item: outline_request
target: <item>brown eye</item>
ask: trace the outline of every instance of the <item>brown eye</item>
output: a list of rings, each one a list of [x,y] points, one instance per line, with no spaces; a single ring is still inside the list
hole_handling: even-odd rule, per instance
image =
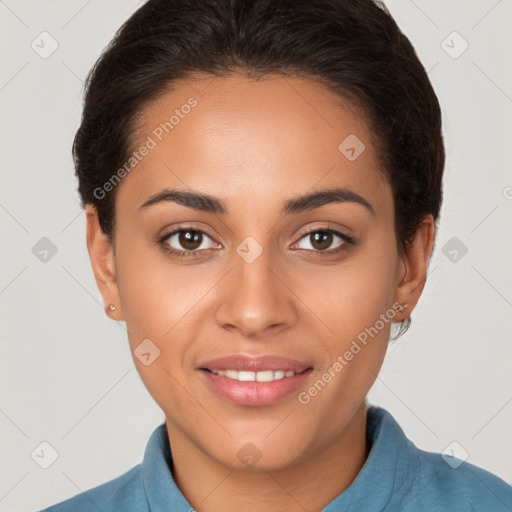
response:
[[[178,241],[181,246],[186,250],[196,250],[201,244],[202,236],[201,232],[189,230],[179,231]]]
[[[309,235],[312,245],[315,249],[322,250],[328,249],[332,242],[333,234],[328,232],[316,232]]]
[[[214,248],[215,244],[211,238],[207,234],[200,230],[189,228],[181,228],[172,232],[164,237],[159,241],[167,250],[173,254],[185,255],[189,253],[194,253],[199,252],[199,250]]]
[[[354,242],[350,237],[330,228],[323,228],[312,231],[305,234],[301,237],[301,241],[304,240],[309,242],[310,247],[300,247],[298,248],[314,252],[324,252],[328,254],[333,254],[344,250],[348,244],[353,244]],[[337,237],[340,241],[332,247],[336,240]],[[301,243],[300,241],[297,245]]]

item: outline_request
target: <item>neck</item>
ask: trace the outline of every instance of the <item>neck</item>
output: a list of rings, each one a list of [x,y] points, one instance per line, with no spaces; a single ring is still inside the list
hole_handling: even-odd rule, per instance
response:
[[[366,440],[366,406],[364,402],[342,431],[319,451],[308,457],[302,457],[299,462],[291,467],[276,471],[240,471],[221,464],[207,455],[167,422],[167,429],[171,443],[173,462],[172,472],[177,486],[190,504],[200,512],[214,512],[220,510],[224,512],[237,512],[241,510],[250,510],[254,512],[266,512],[270,510],[286,510],[290,512],[303,512],[307,510],[320,510],[326,506],[348,487],[354,480],[366,461],[369,449]]]

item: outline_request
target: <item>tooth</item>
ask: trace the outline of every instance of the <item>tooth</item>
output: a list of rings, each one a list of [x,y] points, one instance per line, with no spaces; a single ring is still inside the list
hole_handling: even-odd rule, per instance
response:
[[[249,371],[225,370],[211,370],[214,374],[243,382],[248,381],[269,382],[282,379],[286,377],[291,377],[295,375],[296,372],[279,370],[275,371],[271,370],[266,370],[257,372]]]
[[[269,382],[273,380],[274,380],[274,373],[271,369],[267,371],[262,371],[256,372],[256,381],[263,382]]]
[[[238,380],[241,381],[255,381],[256,377],[256,376],[255,372],[251,371],[239,371],[238,374]]]

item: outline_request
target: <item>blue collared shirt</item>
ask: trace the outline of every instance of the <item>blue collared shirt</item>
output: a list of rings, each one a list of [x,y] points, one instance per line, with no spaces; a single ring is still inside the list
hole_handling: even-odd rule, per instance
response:
[[[372,406],[368,408],[367,438],[371,446],[369,455],[363,467],[351,485],[320,512],[414,512],[418,511],[439,512],[512,512],[512,486],[496,476],[467,462],[444,458],[440,454],[421,451],[411,442],[389,412],[381,408]],[[148,442],[142,463],[116,478],[40,512],[141,512],[193,512],[192,508],[176,485],[170,469],[172,460],[165,423],[155,429]]]

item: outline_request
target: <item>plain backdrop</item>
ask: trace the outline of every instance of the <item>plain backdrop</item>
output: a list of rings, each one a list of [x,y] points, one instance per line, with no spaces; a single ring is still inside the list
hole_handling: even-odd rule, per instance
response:
[[[1,65],[0,70],[0,173],[1,264],[0,269],[0,511],[21,512],[39,510],[118,476],[140,462],[149,436],[165,418],[139,379],[129,351],[125,326],[106,317],[91,269],[85,241],[85,215],[80,209],[70,147],[80,119],[83,79],[119,26],[142,4],[133,0],[0,0]],[[511,377],[512,349],[512,79],[512,0],[391,0],[386,4],[412,42],[430,76],[442,106],[447,156],[444,184],[445,197],[439,230],[425,291],[414,313],[411,330],[390,347],[380,375],[370,393],[370,402],[387,408],[418,447],[435,452],[451,451],[512,483],[512,381]],[[55,452],[56,460],[45,470],[34,455],[43,449],[49,458]]]

